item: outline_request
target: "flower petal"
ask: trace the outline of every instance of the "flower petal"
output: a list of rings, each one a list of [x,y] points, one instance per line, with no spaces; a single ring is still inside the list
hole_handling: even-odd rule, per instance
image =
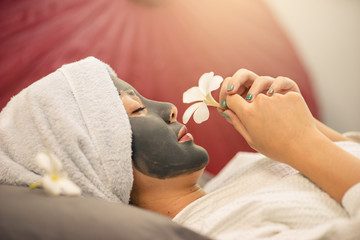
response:
[[[48,172],[60,172],[61,168],[62,170],[62,165],[61,161],[57,158],[57,156],[52,153],[48,152],[41,152],[37,154],[36,158],[36,162],[38,166],[44,169]]]
[[[210,92],[215,90],[218,89],[223,81],[223,78],[221,76],[217,75],[215,75],[211,80],[208,87],[208,91]]]
[[[53,181],[52,177],[49,175],[45,175],[42,179],[42,185],[46,193],[53,195],[59,195],[61,192],[60,186],[58,181]]]
[[[54,154],[50,152],[49,155],[51,159],[52,163],[53,170],[57,171],[55,172],[60,172],[62,168],[62,163],[55,154]]]
[[[193,103],[189,108],[186,108],[188,109],[184,112],[183,117],[183,123],[186,124],[189,120],[192,114],[198,109],[201,104],[203,104],[203,102]]]
[[[200,106],[198,107],[194,113],[194,117],[193,117],[195,122],[199,124],[207,120],[208,120],[209,116],[209,111],[207,106],[206,103],[202,102]]]
[[[200,90],[199,87],[192,87],[183,93],[183,102],[186,103],[191,103],[197,101],[202,101],[203,99],[203,95]]]
[[[42,185],[44,189],[48,194],[55,195],[61,195],[59,194],[66,195],[72,195],[72,196],[81,194],[81,190],[77,185],[67,178],[63,177],[57,180],[53,180],[53,178],[49,175],[45,175],[42,179]]]
[[[39,167],[44,169],[48,172],[51,172],[52,168],[51,160],[49,155],[43,152],[41,152],[37,154],[36,159],[36,163]]]
[[[61,178],[59,181],[60,189],[61,187],[61,192],[62,194],[71,196],[80,195],[81,193],[81,189],[74,183],[70,180],[66,178]]]
[[[208,72],[210,73],[205,73],[200,77],[199,81],[199,85],[200,91],[204,94],[202,95],[207,95],[207,94],[209,91],[209,86],[212,79],[214,75],[214,73],[212,72]]]
[[[212,72],[208,73],[206,73],[202,75],[199,81],[199,85],[201,92],[205,95],[206,95],[212,91],[213,91],[219,88],[223,80],[222,76],[216,75],[214,77],[214,73]]]

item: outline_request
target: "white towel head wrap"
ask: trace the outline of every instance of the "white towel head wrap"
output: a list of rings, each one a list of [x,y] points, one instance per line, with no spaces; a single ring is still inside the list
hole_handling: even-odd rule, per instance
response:
[[[128,204],[133,181],[131,157],[131,129],[128,117],[116,88],[111,79],[111,75],[117,76],[108,65],[93,57],[89,57],[80,61],[66,65],[31,85],[12,98],[0,114],[0,184],[21,185],[28,185],[40,180],[42,171],[35,163],[35,157],[38,152],[46,150],[54,153],[60,159],[69,178],[81,188],[84,195],[97,197],[113,201],[121,201]]]

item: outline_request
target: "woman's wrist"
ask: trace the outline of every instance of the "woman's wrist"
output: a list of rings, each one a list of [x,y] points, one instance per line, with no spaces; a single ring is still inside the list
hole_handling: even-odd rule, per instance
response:
[[[297,169],[302,168],[307,166],[306,161],[312,161],[312,158],[309,156],[316,154],[317,148],[316,146],[330,140],[317,129],[315,127],[314,129],[302,132],[291,140],[284,144],[284,151],[279,155],[279,159],[274,159],[282,162],[287,164]]]
[[[293,141],[289,148],[291,152],[287,155],[287,163],[300,171],[308,170],[306,169],[310,168],[310,170],[317,161],[316,155],[317,157],[320,151],[326,147],[331,142],[320,130],[315,130],[303,135],[300,139]]]

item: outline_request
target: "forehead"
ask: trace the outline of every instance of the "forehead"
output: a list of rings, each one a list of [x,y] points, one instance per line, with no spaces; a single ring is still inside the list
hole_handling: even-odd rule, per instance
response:
[[[118,93],[120,93],[122,91],[130,90],[130,89],[134,91],[137,96],[143,101],[147,100],[140,94],[139,93],[136,89],[126,82],[114,76],[111,76],[112,81],[113,79],[114,84],[117,89]]]
[[[116,77],[112,76],[111,75],[112,81],[113,79],[114,84],[118,91],[119,93],[122,90],[127,90],[131,89],[135,91],[137,90],[131,86],[131,85],[124,81]]]

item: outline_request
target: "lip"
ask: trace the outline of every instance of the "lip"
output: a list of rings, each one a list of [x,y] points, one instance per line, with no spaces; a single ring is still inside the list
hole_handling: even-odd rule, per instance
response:
[[[178,134],[178,142],[180,143],[188,141],[193,140],[193,136],[189,133],[186,127],[187,126],[183,126],[180,130]]]

